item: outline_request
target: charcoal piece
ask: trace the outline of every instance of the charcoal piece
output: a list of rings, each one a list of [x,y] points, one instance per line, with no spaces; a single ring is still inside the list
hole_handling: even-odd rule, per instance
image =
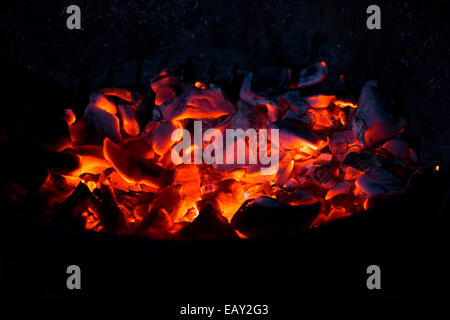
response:
[[[152,211],[144,218],[134,233],[138,236],[148,236],[152,238],[161,238],[165,237],[172,226],[173,222],[166,210],[160,208]]]
[[[347,194],[351,192],[351,188],[350,184],[344,181],[336,184],[330,189],[328,191],[325,197],[325,200],[329,200],[339,195],[343,194]]]
[[[399,110],[398,106],[396,106],[392,97],[384,87],[378,82],[373,80],[365,83],[361,92],[358,103],[358,107],[352,120],[352,129],[363,147],[370,147],[376,144],[392,137],[400,133],[406,125],[406,120]]]
[[[105,157],[122,176],[137,183],[142,183],[150,187],[159,188],[169,179],[168,174],[165,169],[158,165],[151,159],[145,159],[145,157],[151,150],[149,139],[146,136],[129,138],[121,147],[110,140],[107,137],[104,142],[104,153]]]
[[[300,94],[298,90],[290,90],[281,96],[278,100],[278,101],[283,107],[291,109],[292,111],[299,112],[299,113],[307,111],[310,107],[303,99]]]
[[[280,112],[283,108],[283,106],[282,106],[273,100],[263,99],[261,100],[255,100],[253,101],[253,105],[257,108],[263,108],[267,110],[267,114],[269,122],[274,122],[280,119]]]
[[[166,120],[169,121],[189,119],[199,119],[218,118],[225,115],[229,115],[235,112],[235,108],[224,96],[222,92],[219,88],[209,89],[200,89],[194,86],[192,86],[184,91],[177,99],[167,106],[166,111],[164,115]]]
[[[150,134],[150,139],[152,146],[153,151],[159,155],[163,155],[177,142],[172,140],[172,132],[178,128],[174,126],[171,122],[160,121],[157,126]]]
[[[200,213],[196,219],[192,223],[188,225],[179,232],[176,237],[180,239],[198,240],[205,239],[227,239],[238,238],[237,234],[224,216],[222,216],[217,206],[210,201],[200,201],[198,205]]]
[[[117,202],[117,200],[113,190],[110,186],[102,185],[100,189],[101,193],[101,202],[98,208],[98,212],[101,222],[102,226],[104,227],[106,232],[118,235],[123,235],[127,234],[128,230],[127,222],[124,215]]]
[[[408,142],[401,140],[397,139],[393,139],[386,142],[382,147],[384,149],[391,153],[396,159],[406,162],[409,160],[410,153],[409,150],[409,146]]]
[[[269,128],[279,130],[279,140],[282,147],[288,149],[294,149],[306,146],[316,150],[320,139],[316,134],[304,128],[295,121],[287,119],[283,119],[275,122],[270,125]]]
[[[352,130],[348,130],[344,131],[339,131],[332,134],[330,138],[330,147],[331,151],[335,154],[342,154],[346,153],[350,151],[355,151],[359,149],[358,141]]]
[[[231,127],[234,129],[241,129],[246,130],[250,128],[257,130],[265,127],[266,125],[267,116],[265,110],[261,107],[256,107],[245,102],[241,100],[238,100],[237,105],[237,110],[231,117]]]
[[[309,205],[293,206],[281,203],[274,199],[267,197],[262,197],[253,200],[249,200],[244,203],[231,220],[231,224],[235,229],[249,237],[261,236],[273,233],[286,232],[290,230],[294,230],[300,228],[305,228],[309,226],[319,212],[321,206],[319,202]]]
[[[364,151],[360,153],[354,152],[349,153],[346,157],[343,164],[352,167],[361,171],[366,172],[373,168],[380,167],[386,164],[387,160],[383,157],[375,154],[369,151]]]
[[[94,198],[88,187],[84,183],[79,183],[78,185],[69,197],[64,200],[61,204],[55,204],[54,212],[52,214],[55,221],[59,221],[65,223],[76,224],[83,228],[82,213],[87,210],[92,203]]]
[[[382,168],[371,168],[367,173],[360,176],[358,178],[356,181],[356,185],[365,193],[370,197],[377,197],[381,195],[392,195],[396,194],[400,192],[403,186],[401,182],[398,178],[388,171]]]
[[[314,169],[313,174],[313,178],[315,182],[324,187],[328,189],[332,188],[336,183],[336,179],[333,175],[333,169],[330,165],[324,164]]]
[[[95,105],[95,106],[112,114],[116,114],[117,112],[117,107],[114,102],[110,99],[104,94],[100,92],[93,92],[89,97],[89,102]]]
[[[309,105],[314,108],[320,109],[327,108],[336,100],[336,96],[332,95],[328,95],[320,94],[319,95],[315,95],[309,96],[304,98],[304,101]]]
[[[261,96],[268,98],[274,98],[282,94],[288,90],[290,82],[290,71],[288,68],[272,67],[260,67],[254,72],[252,81],[251,82],[251,88],[254,93]]]
[[[133,95],[131,91],[127,89],[123,88],[117,88],[111,87],[113,88],[103,88],[99,90],[99,93],[101,93],[106,96],[108,96],[111,100],[117,104],[132,104],[133,102]]]
[[[321,82],[325,80],[328,74],[328,65],[323,61],[319,62],[300,71],[300,74],[297,76],[292,76],[293,80],[290,87],[292,89],[301,88],[314,85]]]
[[[94,126],[99,135],[110,138],[112,140],[117,143],[122,139],[120,132],[119,119],[115,115],[97,107],[91,103],[87,106],[85,110],[84,115],[87,121]]]
[[[122,126],[124,131],[130,136],[135,136],[139,135],[140,131],[140,128],[138,122],[136,118],[136,110],[132,106],[124,105],[119,105],[118,107],[121,120],[122,120]]]

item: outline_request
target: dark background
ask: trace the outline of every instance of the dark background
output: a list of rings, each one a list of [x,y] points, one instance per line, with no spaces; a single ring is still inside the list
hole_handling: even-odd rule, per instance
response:
[[[321,230],[245,242],[227,242],[177,243],[118,238],[74,230],[48,223],[22,212],[2,212],[0,270],[0,291],[2,297],[60,298],[117,296],[139,298],[150,296],[153,301],[192,303],[209,299],[214,302],[273,303],[280,297],[294,299],[291,309],[304,301],[369,300],[404,300],[448,297],[449,278],[445,261],[448,226],[448,180],[444,174],[450,158],[450,146],[448,90],[449,78],[448,12],[443,1],[188,1],[68,1],[10,2],[1,5],[1,62],[6,82],[3,109],[13,108],[25,100],[39,108],[63,108],[72,103],[81,82],[90,88],[114,85],[148,85],[150,79],[162,66],[184,64],[189,57],[197,66],[216,67],[215,76],[228,73],[230,67],[244,72],[260,65],[305,65],[322,60],[328,61],[331,75],[345,74],[356,96],[365,80],[380,79],[391,85],[403,99],[409,121],[408,133],[419,140],[418,149],[424,163],[439,161],[443,175],[418,182],[419,189],[367,215],[361,215],[340,221]],[[68,292],[65,287],[65,267],[70,264],[78,264],[82,267],[83,289],[79,292]],[[365,285],[365,268],[371,264],[380,264],[382,272],[382,292],[369,292]],[[81,7],[82,30],[67,30],[65,7],[74,3]],[[366,30],[367,6],[375,3],[381,7],[382,30]]]

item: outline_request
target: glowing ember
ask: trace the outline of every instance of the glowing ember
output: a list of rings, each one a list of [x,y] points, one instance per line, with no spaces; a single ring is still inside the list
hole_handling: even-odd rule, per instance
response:
[[[70,130],[72,144],[59,153],[76,164],[72,170],[53,171],[40,190],[47,206],[55,219],[81,222],[85,229],[108,232],[120,235],[133,235],[165,239],[245,238],[298,227],[314,227],[370,208],[375,198],[382,198],[402,192],[415,163],[414,154],[407,142],[398,137],[405,127],[405,119],[386,116],[388,100],[380,97],[378,84],[372,81],[365,85],[358,104],[350,99],[328,94],[302,97],[297,89],[313,85],[325,80],[329,71],[325,62],[320,62],[294,75],[287,67],[280,72],[280,84],[275,88],[264,88],[264,83],[251,74],[242,83],[239,102],[232,104],[221,90],[212,84],[187,83],[169,70],[164,70],[151,81],[151,89],[155,93],[151,121],[142,125],[144,99],[138,94],[125,89],[109,88],[92,93],[83,116],[76,119],[72,110],[66,110],[64,118]],[[194,121],[202,121],[200,146],[191,144],[182,156],[190,158],[217,142],[209,129],[219,130],[224,136],[227,129],[253,130],[263,132],[275,129],[279,131],[279,142],[269,138],[269,145],[277,148],[279,165],[261,174],[262,164],[249,159],[262,150],[253,148],[251,139],[235,140],[231,146],[218,144],[214,147],[223,148],[222,155],[241,146],[243,151],[237,157],[247,160],[242,163],[216,162],[211,164],[195,162],[176,164],[171,160],[171,151],[181,142],[181,136],[173,133],[185,128],[195,136]],[[102,144],[89,143],[88,129],[99,137]]]

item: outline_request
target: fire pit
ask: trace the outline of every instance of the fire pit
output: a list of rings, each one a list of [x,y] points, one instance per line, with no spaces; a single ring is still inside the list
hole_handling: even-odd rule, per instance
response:
[[[245,238],[289,231],[301,228],[311,228],[367,210],[381,201],[405,191],[411,178],[426,171],[439,170],[439,165],[420,166],[415,150],[405,136],[406,120],[390,89],[378,81],[369,81],[364,84],[357,102],[347,89],[344,75],[333,75],[328,79],[328,65],[323,61],[302,69],[262,67],[227,85],[238,92],[223,91],[213,83],[185,80],[187,65],[177,69],[168,67],[154,76],[146,93],[123,88],[97,89],[89,95],[89,102],[80,115],[67,108],[57,124],[61,129],[48,141],[36,141],[34,148],[42,160],[34,191],[12,180],[1,197],[19,205],[33,194],[43,215],[48,219],[90,230],[126,236],[147,237],[157,239],[210,239]]]

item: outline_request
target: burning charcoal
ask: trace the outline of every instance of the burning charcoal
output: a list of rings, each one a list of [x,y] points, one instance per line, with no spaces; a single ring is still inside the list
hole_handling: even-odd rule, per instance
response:
[[[354,152],[349,153],[344,160],[344,164],[352,167],[361,171],[366,172],[375,167],[380,167],[386,164],[386,159],[373,153],[369,151],[364,151],[360,153]]]
[[[370,147],[384,140],[391,138],[399,133],[404,129],[406,122],[404,117],[395,113],[395,107],[392,99],[389,95],[378,82],[373,80],[366,82],[362,89],[358,104],[352,123],[352,127],[353,131],[358,138],[362,146],[366,147]]]
[[[301,113],[307,111],[311,106],[304,101],[300,95],[298,90],[290,90],[280,97],[278,101],[281,105],[292,110],[293,111]]]
[[[90,95],[89,99],[90,103],[94,105],[98,108],[108,112],[108,113],[112,114],[116,114],[117,112],[117,108],[115,104],[110,100],[102,93],[96,92],[95,92]]]
[[[364,172],[350,166],[344,166],[343,170],[344,174],[343,180],[354,180],[364,173]]]
[[[358,141],[352,130],[348,130],[344,131],[341,131],[333,133],[330,138],[330,148],[333,154],[344,154],[353,151],[358,151],[359,147]]]
[[[315,116],[312,114],[305,112],[296,112],[289,109],[282,118],[282,120],[293,120],[298,122],[304,127],[310,129],[314,126],[315,120]]]
[[[269,122],[274,122],[278,120],[279,120],[280,114],[280,110],[284,108],[283,107],[274,101],[268,100],[256,100],[252,102],[255,107],[259,107],[263,106],[267,109],[268,117]]]
[[[322,109],[323,108],[327,108],[336,100],[336,96],[332,95],[317,95],[313,96],[305,97],[304,100],[307,104],[314,108]]]
[[[331,166],[327,165],[322,165],[314,169],[313,173],[313,177],[314,181],[326,188],[328,189],[333,187],[336,183],[336,179],[333,174],[333,169]]]
[[[125,132],[130,136],[135,136],[139,135],[140,131],[140,128],[138,123],[136,119],[136,111],[134,107],[132,106],[123,105],[119,105],[119,113],[122,120],[122,125]]]
[[[92,203],[93,196],[90,191],[88,187],[83,183],[79,183],[79,184],[68,198],[64,200],[61,204],[56,204],[53,214],[53,218],[57,221],[60,221],[66,223],[76,223],[82,226],[82,213],[87,210]]]
[[[333,155],[331,153],[323,152],[322,153],[321,152],[317,158],[317,160],[321,163],[329,163],[333,159]]]
[[[92,103],[87,106],[85,110],[84,115],[89,123],[93,125],[101,136],[107,137],[115,142],[119,142],[122,138],[120,132],[119,119],[115,115],[97,107]]]
[[[107,96],[116,97],[129,103],[133,103],[133,97],[132,93],[128,90],[123,88],[104,88],[99,90],[99,92]],[[90,101],[93,102],[95,101]]]
[[[128,226],[124,214],[118,205],[116,197],[113,190],[110,186],[102,185],[100,190],[102,196],[101,203],[98,208],[98,212],[102,225],[107,232],[118,235],[124,235],[128,233]]]
[[[239,96],[241,100],[247,103],[252,104],[254,100],[261,100],[265,98],[265,97],[258,95],[252,91],[251,84],[253,77],[253,73],[249,73],[244,79],[240,90],[240,94]]]
[[[396,194],[401,191],[402,187],[401,181],[391,173],[384,169],[380,168],[371,168],[367,173],[360,176],[358,178],[356,181],[356,186],[366,194],[370,197],[376,197],[382,195],[392,195]]]
[[[311,128],[315,131],[329,131],[329,130],[337,127],[338,123],[333,115],[329,109],[310,108],[307,112],[313,119],[313,128]]]
[[[250,128],[257,130],[265,127],[267,116],[261,108],[257,108],[241,100],[238,100],[237,105],[237,112],[232,115],[231,123],[233,129],[241,129],[246,130]]]
[[[144,219],[139,225],[135,233],[138,236],[148,236],[152,238],[166,238],[169,232],[173,225],[172,220],[169,215],[165,209],[160,208],[151,211]]]
[[[325,197],[325,200],[328,200],[333,198],[338,195],[342,194],[346,194],[351,192],[351,188],[348,182],[340,182],[333,186],[327,193]]]
[[[335,221],[335,220],[350,216],[354,213],[355,209],[354,201],[352,197],[347,194],[340,194],[330,199],[330,210],[325,222]],[[315,221],[312,225],[316,225]]]
[[[190,224],[188,225],[179,232],[176,237],[180,239],[198,240],[205,239],[227,239],[238,238],[236,233],[228,222],[226,218],[222,216],[216,205],[215,205],[210,201],[200,201],[197,206],[200,208],[198,217]]]
[[[317,197],[309,190],[302,187],[297,187],[294,192],[290,192],[280,193],[278,198],[277,199],[282,203],[288,204],[295,207],[297,206],[301,206],[310,205],[317,203],[319,201]]]
[[[178,188],[173,186],[168,186],[160,191],[159,196],[153,206],[152,210],[162,208],[166,210],[174,222],[178,222],[183,216],[186,212],[183,208],[183,197]]]
[[[164,176],[165,172],[161,167],[155,164],[153,160],[145,158],[148,153],[149,146],[145,140],[149,139],[139,139],[127,141],[122,148],[115,144],[110,140],[107,137],[104,142],[104,155],[105,157],[124,179],[130,183],[141,183],[153,188],[159,189],[168,178]]]
[[[64,116],[62,118],[67,124],[70,127],[76,120],[76,116],[72,109],[68,109],[70,108],[64,110]]]
[[[163,70],[160,74],[151,80],[151,89],[155,92],[156,96],[155,101],[155,105],[160,106],[165,103],[169,103],[175,100],[176,96],[175,89],[180,83],[180,79],[176,76],[172,74],[170,70]]]
[[[174,101],[169,105],[167,107],[165,114],[165,120],[170,121],[188,119],[197,119],[218,118],[225,115],[229,115],[235,112],[235,108],[223,95],[220,89],[200,89],[194,86],[192,86],[184,92]]]
[[[303,128],[293,121],[291,120],[286,119],[282,120],[279,120],[270,125],[269,128],[279,129],[279,138],[281,146],[285,149],[289,150],[293,149],[297,149],[306,146],[314,150],[318,148],[319,141],[319,137],[313,133]]]
[[[239,93],[240,99],[250,104],[254,104],[254,101],[261,100],[268,100],[273,98],[273,100],[277,100],[276,98],[280,95],[287,91],[283,88],[278,87],[277,89],[266,89],[267,92],[262,92],[270,95],[266,96],[260,94],[260,93],[253,91],[252,83],[254,78],[254,73],[249,73],[244,79]],[[276,90],[277,94],[274,94]]]
[[[287,68],[271,67],[261,67],[254,72],[253,77],[251,83],[251,90],[257,95],[268,98],[273,98],[277,97],[287,91],[289,87],[290,81],[290,75],[291,71]]]
[[[152,144],[153,151],[159,155],[164,155],[176,142],[171,139],[173,131],[177,128],[170,122],[161,121],[163,122],[158,123],[155,129],[154,128],[150,135],[150,140]]]
[[[328,74],[328,68],[326,62],[322,61],[302,70],[298,77],[298,81],[295,81],[295,76],[292,77],[293,81],[291,84],[290,88],[293,89],[301,88],[319,83],[325,80]]]
[[[179,186],[179,191],[184,197],[184,203],[187,208],[194,206],[195,202],[201,199],[201,191],[200,189],[201,183],[199,170],[197,165],[180,164],[176,167],[173,180],[173,183],[175,186]]]
[[[246,201],[231,220],[231,224],[235,229],[249,237],[257,236],[261,236],[276,232],[283,232],[309,226],[319,212],[320,208],[320,203],[300,206],[291,206],[286,204],[282,204],[276,200],[268,197],[263,197],[253,200]]]
[[[402,140],[396,139],[395,139],[387,141],[385,144],[383,144],[382,148],[388,151],[396,158],[404,162],[408,162],[409,158],[410,155],[408,142]]]
[[[174,89],[170,87],[166,86],[161,88],[160,88],[156,94],[155,101],[155,105],[160,106],[166,103],[169,103],[175,100],[176,98],[176,93]]]
[[[326,223],[368,208],[379,200],[403,190],[403,185],[414,170],[413,152],[407,143],[393,138],[404,129],[405,119],[394,112],[392,99],[378,82],[370,81],[363,87],[358,106],[351,97],[341,75],[324,81],[329,70],[323,61],[294,74],[289,68],[263,67],[244,77],[244,71],[233,67],[224,71],[208,62],[187,61],[181,58],[176,69],[165,69],[152,79],[145,98],[138,92],[112,87],[95,91],[91,95],[83,117],[77,119],[72,111],[57,115],[56,133],[47,117],[38,113],[25,113],[17,124],[0,131],[0,143],[16,139],[26,141],[18,150],[7,150],[6,165],[2,165],[6,183],[1,182],[2,194],[15,203],[39,195],[38,203],[44,213],[53,213],[54,219],[81,225],[86,229],[122,235],[130,234],[159,239],[208,239],[258,236]],[[268,167],[253,161],[255,153],[267,151],[253,148],[253,138],[222,144],[224,163],[176,165],[171,161],[172,134],[177,129],[186,129],[198,136],[195,120],[202,120],[202,150],[219,137],[211,129],[216,129],[223,133],[228,129],[268,129],[272,157],[277,155],[279,161]],[[145,67],[124,65],[123,71],[132,68],[128,82],[138,83]],[[238,152],[239,164],[228,164],[225,157],[234,153]],[[228,93],[227,97],[210,80],[218,78]],[[108,79],[121,77],[115,68]],[[193,155],[194,145],[182,152]],[[30,154],[39,160],[29,163]],[[214,153],[217,158],[221,154],[214,147]],[[242,143],[243,149],[237,148],[237,143]]]
[[[237,210],[242,204],[245,200],[244,195],[244,190],[241,182],[237,181],[233,179],[227,179],[221,181],[214,186],[214,191],[207,193],[203,195],[203,200],[216,201],[221,204],[221,213],[226,219],[231,220],[231,219]]]
[[[276,179],[274,184],[277,185],[282,186],[286,184],[291,176],[292,171],[294,166],[294,160],[291,160],[289,164],[285,166],[284,167],[282,162],[282,168],[279,170],[278,171],[276,175]]]

